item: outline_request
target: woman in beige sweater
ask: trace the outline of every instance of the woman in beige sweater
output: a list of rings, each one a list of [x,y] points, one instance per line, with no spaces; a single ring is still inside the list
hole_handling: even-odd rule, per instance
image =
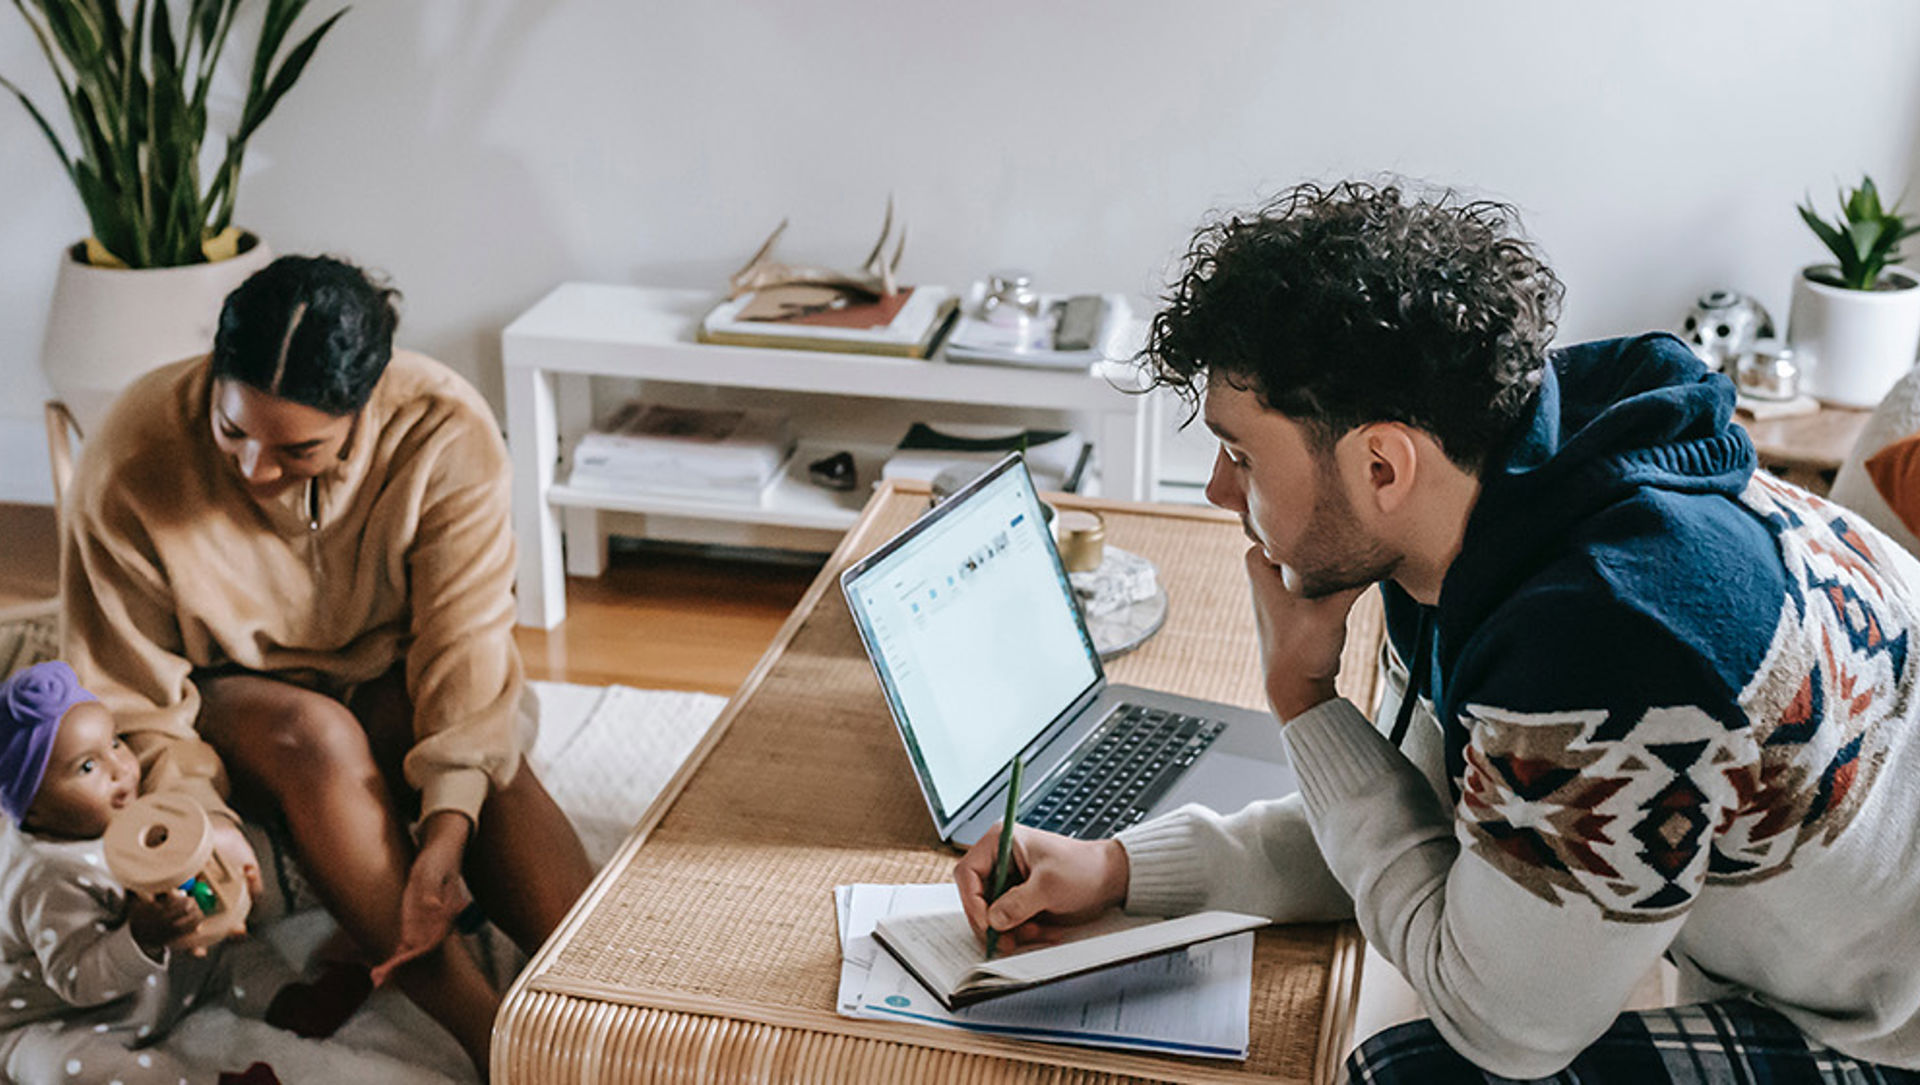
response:
[[[592,873],[576,835],[526,764],[517,708],[525,683],[512,633],[514,552],[508,456],[490,411],[472,387],[437,361],[390,348],[396,316],[391,293],[335,259],[284,257],[249,279],[226,300],[212,355],[163,368],[133,385],[87,444],[71,494],[63,567],[68,658],[114,714],[153,786],[189,788],[220,813],[229,795],[241,810],[284,818],[298,861],[346,932],[462,1043],[483,1073],[497,995],[449,928],[472,892],[482,911],[530,954],[554,928]],[[256,860],[236,830],[222,844],[244,866]]]

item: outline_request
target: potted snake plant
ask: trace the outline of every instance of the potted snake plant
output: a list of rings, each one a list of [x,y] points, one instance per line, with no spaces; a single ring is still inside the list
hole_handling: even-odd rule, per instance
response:
[[[84,207],[92,233],[62,251],[41,357],[50,384],[86,430],[124,386],[147,369],[208,350],[225,294],[272,258],[265,241],[233,224],[237,189],[248,141],[299,77],[321,41],[346,10],[337,11],[287,48],[307,0],[264,0],[257,30],[236,31],[246,0],[85,0],[15,0],[15,7],[46,58],[58,85],[61,107],[44,113],[16,83],[0,75],[0,85],[17,97],[51,146]],[[251,36],[252,55],[239,116],[210,175],[201,172],[209,125],[209,92],[228,45]],[[63,140],[49,114],[63,117],[69,138]]]
[[[1808,202],[1798,208],[1801,217],[1834,257],[1834,262],[1806,266],[1794,280],[1787,339],[1802,374],[1804,390],[1827,403],[1866,408],[1877,404],[1902,375],[1912,368],[1920,341],[1920,277],[1898,265],[1902,240],[1920,231],[1897,207],[1885,207],[1870,176],[1857,188],[1841,194],[1841,213],[1830,222],[1821,218]]]

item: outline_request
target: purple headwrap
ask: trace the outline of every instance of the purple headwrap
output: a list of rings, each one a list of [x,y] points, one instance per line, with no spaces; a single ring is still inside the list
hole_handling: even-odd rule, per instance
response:
[[[80,685],[76,674],[66,662],[52,661],[31,666],[0,683],[0,809],[18,825],[37,794],[45,774],[48,758],[60,721],[75,704],[98,699]]]

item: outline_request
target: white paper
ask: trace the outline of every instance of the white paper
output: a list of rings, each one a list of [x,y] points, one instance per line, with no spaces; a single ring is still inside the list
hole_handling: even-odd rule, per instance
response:
[[[950,883],[909,886],[857,885],[836,890],[836,902],[842,902],[843,968],[838,1010],[845,1016],[897,1020],[1046,1041],[1208,1057],[1245,1059],[1249,1036],[1253,935],[1246,933],[982,1002],[956,1011],[949,1011],[871,938],[874,921],[881,915],[949,910],[958,907],[957,889]]]

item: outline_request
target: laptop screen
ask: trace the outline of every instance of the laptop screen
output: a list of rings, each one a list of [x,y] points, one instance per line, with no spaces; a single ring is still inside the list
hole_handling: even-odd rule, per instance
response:
[[[1081,619],[1024,461],[1010,457],[843,576],[843,589],[934,812],[943,829],[1025,747],[1102,678],[1097,655]]]

